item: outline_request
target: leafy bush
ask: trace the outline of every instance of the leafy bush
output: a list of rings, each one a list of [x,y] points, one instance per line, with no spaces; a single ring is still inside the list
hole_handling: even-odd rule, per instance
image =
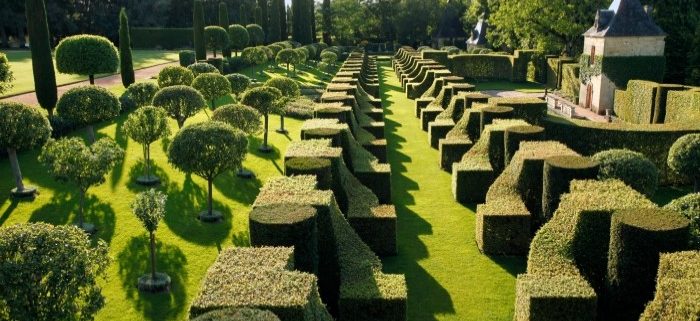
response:
[[[510,56],[487,54],[464,54],[462,55],[456,55],[450,58],[453,73],[457,75],[468,79],[485,80],[500,80],[513,81],[513,63],[514,58]]]
[[[618,179],[624,182],[634,189],[645,195],[649,196],[653,195],[657,188],[658,184],[658,170],[655,165],[640,153],[622,149],[613,149],[606,151],[600,152],[594,155],[592,158],[600,164],[600,168],[598,178],[602,180],[611,179]]]
[[[670,168],[678,174],[689,178],[693,180],[695,184],[695,191],[700,192],[700,134],[689,134],[680,138],[670,147],[668,158],[668,164]]]
[[[69,74],[88,75],[92,77],[97,74],[113,73],[117,71],[119,66],[119,58],[117,48],[107,38],[93,35],[78,35],[65,38],[59,43],[55,50],[56,67],[59,72]]]
[[[196,63],[187,67],[193,74],[195,78],[201,74],[208,73],[220,73],[219,69],[212,65],[208,63]]]
[[[139,83],[134,83],[128,87],[124,94],[128,96],[128,98],[133,104],[136,108],[145,106],[152,105],[153,98],[158,90],[160,89],[158,85],[152,82],[141,82]],[[124,109],[124,106],[121,107]]]
[[[296,64],[299,57],[298,56],[297,52],[293,49],[288,48],[282,50],[277,54],[276,58],[276,62],[279,64],[286,64],[286,67],[288,71],[289,69],[289,65],[292,64]]]
[[[211,101],[212,108],[216,108],[215,101],[218,98],[231,94],[231,85],[225,76],[215,73],[204,73],[196,77],[192,83],[192,87],[200,92],[206,100]]]
[[[192,50],[183,50],[179,51],[179,62],[181,67],[186,67],[196,62],[196,53]]]
[[[321,53],[320,57],[323,62],[331,66],[335,65],[338,59],[338,58],[337,54],[331,51],[326,50]]]
[[[316,104],[312,100],[305,96],[301,96],[296,99],[289,102],[286,106],[284,113],[289,117],[301,119],[307,119],[314,118],[314,112]]]
[[[226,62],[224,68],[225,73],[229,74],[230,73],[236,73],[241,71],[246,67],[248,66],[247,62],[242,57],[238,56],[236,57],[231,57],[226,59]]]
[[[81,126],[90,126],[95,123],[116,117],[119,113],[121,108],[119,99],[112,93],[106,89],[98,86],[89,85],[73,88],[64,93],[59,100],[56,108],[58,113],[61,117],[74,124]],[[92,133],[92,127],[88,130]]]
[[[669,209],[680,213],[690,221],[689,230],[689,243],[691,248],[698,250],[700,250],[700,193],[693,193],[674,200],[665,206],[666,209]]]
[[[251,84],[251,79],[245,75],[241,74],[233,73],[235,74],[230,74],[226,75],[226,79],[229,81],[232,93],[237,96],[244,92]]]
[[[129,115],[123,126],[123,130],[129,137],[143,146],[145,169],[144,182],[153,182],[150,170],[150,145],[157,140],[169,136],[170,132],[169,126],[167,120],[167,113],[163,109],[151,106],[144,106]]]
[[[225,105],[220,107],[215,110],[212,116],[212,120],[226,123],[240,130],[249,135],[257,134],[261,129],[262,124],[261,119],[262,115],[254,108],[244,105],[238,104],[234,105]]]
[[[265,35],[263,29],[260,25],[254,24],[249,24],[245,27],[248,33],[250,41],[250,44],[254,46],[259,46],[263,44],[265,37]]]
[[[183,127],[186,120],[197,113],[200,109],[205,108],[207,104],[202,94],[190,86],[177,85],[163,88],[157,92],[153,99],[153,105],[164,109],[168,114],[168,116],[176,120],[180,129]]]
[[[178,66],[166,66],[159,72],[157,81],[160,88],[179,85],[189,86],[195,78],[194,73],[189,69],[184,67]]]
[[[207,58],[206,63],[207,63],[215,67],[216,67],[220,74],[224,72],[224,58],[220,57],[209,57],[211,58]]]
[[[250,42],[250,37],[247,29],[243,26],[238,24],[228,26],[228,31],[230,42],[231,47],[236,53],[241,50],[245,49],[251,41]]]
[[[171,50],[183,48],[191,48],[194,46],[193,39],[193,28],[173,28],[151,27],[131,27],[130,30],[133,49],[156,49]]]
[[[222,51],[229,46],[229,37],[227,31],[223,27],[217,26],[207,26],[204,31],[205,31],[206,46],[212,51],[215,57],[218,50]]]
[[[10,66],[9,61],[7,57],[4,53],[0,52],[0,94],[9,91],[13,86],[11,82],[15,79],[14,78],[12,71],[10,70]]]
[[[189,320],[194,321],[280,321],[280,319],[273,313],[269,311],[246,308],[236,309],[226,309],[216,310],[203,314],[196,318]]]

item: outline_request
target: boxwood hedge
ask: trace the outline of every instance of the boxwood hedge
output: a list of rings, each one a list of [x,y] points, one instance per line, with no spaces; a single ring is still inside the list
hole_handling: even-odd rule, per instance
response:
[[[656,288],[656,292],[653,300],[647,304],[645,309],[639,320],[641,321],[664,320],[690,320],[697,319],[700,314],[700,294],[697,290],[700,286],[700,276],[697,268],[700,264],[700,252],[696,251],[685,251],[687,252],[665,253],[660,255],[659,266]]]

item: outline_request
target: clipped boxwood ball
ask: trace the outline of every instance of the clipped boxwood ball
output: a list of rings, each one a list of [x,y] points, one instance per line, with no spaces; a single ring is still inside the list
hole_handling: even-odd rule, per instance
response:
[[[56,63],[56,67],[59,72],[67,74],[90,75],[109,73],[117,72],[119,65],[119,58],[117,48],[105,37],[93,35],[77,35],[65,38],[59,43],[55,50]]]
[[[133,103],[135,107],[141,107],[151,105],[153,98],[158,90],[160,89],[158,85],[152,82],[142,82],[131,84],[127,89],[125,93],[128,97],[129,100]]]
[[[251,83],[251,79],[244,75],[237,73],[226,75],[226,79],[229,81],[231,88],[232,94],[238,95],[244,92],[248,87]]]
[[[194,73],[189,69],[184,67],[178,66],[167,66],[160,71],[158,75],[158,86],[162,88],[179,85],[189,86],[195,78]]]
[[[698,250],[700,250],[700,193],[693,193],[695,194],[690,194],[677,199],[666,205],[664,208],[679,212],[690,221],[689,232],[689,243],[691,248]]]
[[[119,99],[112,93],[106,89],[98,86],[89,85],[73,88],[64,93],[59,100],[56,107],[57,113],[63,118],[75,124],[82,125],[86,125],[109,119],[115,117],[119,114],[121,108]]]
[[[700,187],[700,134],[690,134],[680,137],[670,148],[667,161],[669,166],[674,172],[687,177],[695,181],[695,185],[696,193]]]
[[[623,149],[614,149],[596,153],[592,158],[600,163],[599,171],[598,178],[602,180],[607,179],[618,179],[639,192],[647,196],[653,195],[657,188],[659,176],[658,170],[654,164],[641,153]]]
[[[193,73],[195,78],[201,74],[208,73],[220,73],[219,69],[212,65],[208,63],[196,63],[186,67]]]

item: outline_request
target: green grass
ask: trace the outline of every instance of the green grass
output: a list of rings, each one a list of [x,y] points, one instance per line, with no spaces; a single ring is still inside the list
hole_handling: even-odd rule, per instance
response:
[[[270,117],[270,145],[276,149],[270,154],[261,154],[256,150],[261,143],[261,136],[251,139],[248,156],[243,166],[257,174],[257,178],[252,180],[239,179],[232,173],[221,174],[214,182],[214,206],[225,214],[225,223],[214,225],[200,223],[196,218],[197,213],[206,207],[206,181],[197,176],[181,173],[168,164],[165,150],[169,139],[152,144],[152,158],[156,165],[156,172],[164,181],[158,189],[168,193],[167,212],[156,234],[158,239],[157,262],[158,270],[169,274],[173,281],[171,293],[152,295],[139,293],[136,288],[137,277],[148,272],[147,234],[129,207],[136,193],[146,189],[133,183],[142,170],[142,153],[140,145],[127,138],[120,129],[126,117],[122,115],[114,121],[97,126],[98,136],[113,138],[126,152],[125,158],[107,177],[106,183],[89,189],[86,204],[86,218],[100,229],[96,236],[109,242],[112,262],[103,285],[103,294],[106,298],[106,306],[96,315],[96,320],[184,320],[191,301],[197,293],[201,279],[222,248],[248,245],[248,214],[262,184],[271,177],[282,175],[284,154],[290,141],[298,139],[302,121],[287,118],[285,124],[290,133],[286,136],[274,132],[279,122],[279,117]],[[8,159],[0,159],[0,167],[6,174],[0,182],[0,226],[39,221],[57,224],[69,224],[76,221],[77,201],[76,188],[54,181],[37,161],[38,150],[22,152],[19,156],[25,183],[39,187],[40,193],[34,201],[15,201],[8,196],[13,185]],[[309,82],[321,82],[313,76],[319,73],[310,68],[303,74]],[[207,114],[201,112],[186,124],[207,120]],[[170,124],[174,135],[177,131],[177,124],[172,120]],[[120,85],[111,89],[117,94],[124,90]],[[275,69],[266,71],[265,78],[277,73]],[[234,98],[219,99],[219,104],[231,102]],[[74,135],[84,135],[82,129]]]
[[[392,69],[385,61],[380,66],[382,99],[386,114],[386,131],[392,174],[393,201],[397,208],[399,256],[383,259],[386,272],[406,274],[408,289],[408,321],[450,320],[512,320],[515,294],[515,275],[525,271],[525,257],[488,257],[479,252],[474,239],[475,221],[474,206],[465,207],[452,199],[450,174],[439,169],[439,153],[429,145],[427,133],[421,130],[419,121],[414,115],[414,101],[406,98]]]
[[[30,51],[24,50],[12,50],[6,52],[15,78],[14,87],[4,96],[7,96],[34,91],[34,82],[33,77]],[[173,61],[178,61],[178,53],[169,51],[145,50],[133,50],[134,69],[138,69]],[[61,85],[83,80],[87,80],[86,76],[63,74],[56,72],[57,84]],[[100,75],[96,77],[102,77],[107,75]]]
[[[498,81],[492,82],[477,82],[471,83],[476,86],[475,90],[479,91],[484,90],[493,90],[512,91],[516,91],[524,93],[544,93],[545,88],[542,84],[531,82],[518,83],[514,82]]]

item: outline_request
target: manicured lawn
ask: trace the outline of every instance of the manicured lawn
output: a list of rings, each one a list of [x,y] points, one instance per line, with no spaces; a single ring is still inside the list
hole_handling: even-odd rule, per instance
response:
[[[515,275],[525,271],[525,257],[487,257],[479,252],[474,240],[475,206],[466,207],[453,200],[451,189],[451,175],[438,167],[439,152],[429,146],[427,133],[421,130],[419,121],[414,115],[414,101],[407,99],[392,69],[386,62],[381,62],[380,75],[382,98],[385,109],[386,132],[392,173],[393,201],[397,209],[399,256],[383,259],[386,272],[406,274],[408,289],[408,321],[454,320],[512,320],[515,294]]]
[[[149,295],[139,293],[136,288],[136,278],[148,271],[147,234],[129,208],[135,194],[146,189],[133,183],[135,177],[140,174],[142,153],[140,145],[127,138],[120,129],[127,116],[123,115],[114,121],[96,126],[99,135],[114,138],[126,152],[125,160],[116,166],[102,186],[90,188],[86,202],[86,217],[100,229],[97,235],[109,243],[112,262],[103,285],[103,293],[106,298],[106,305],[97,315],[96,320],[184,320],[191,301],[198,290],[201,279],[222,248],[248,245],[248,216],[250,207],[263,183],[270,178],[283,174],[283,156],[290,141],[298,139],[302,121],[289,118],[285,123],[290,133],[286,136],[273,132],[278,127],[279,117],[270,117],[270,144],[276,149],[270,154],[257,153],[262,135],[250,140],[249,153],[244,166],[257,174],[257,179],[247,180],[238,178],[232,173],[224,173],[214,181],[214,206],[225,214],[225,222],[213,225],[200,223],[196,218],[197,213],[206,207],[206,181],[197,176],[181,173],[168,164],[165,152],[169,139],[153,143],[152,157],[163,183],[158,189],[168,193],[167,213],[158,230],[158,270],[169,274],[173,281],[170,294]],[[40,195],[33,201],[15,201],[8,196],[13,185],[8,159],[0,159],[0,170],[6,173],[0,181],[0,227],[18,223],[42,221],[58,224],[70,224],[75,222],[78,203],[76,189],[54,181],[37,161],[38,151],[27,151],[18,155],[26,183],[40,187]],[[302,76],[310,82],[321,82],[315,78],[316,71],[308,70]],[[201,111],[195,118],[188,120],[188,124],[207,120],[207,114]],[[178,130],[175,121],[170,121],[173,136]],[[221,99],[219,103],[232,102],[233,98]],[[271,69],[269,73],[281,73],[280,69]],[[118,93],[124,89],[116,86],[113,90]],[[83,130],[74,134],[83,136]]]
[[[472,84],[476,85],[476,90],[493,90],[512,91],[516,91],[524,93],[537,93],[544,92],[545,88],[543,85],[537,83],[531,82],[520,83],[501,81],[495,81],[493,82],[473,82]]]
[[[12,90],[5,94],[7,96],[26,92],[30,92],[34,90],[34,82],[33,77],[30,51],[26,50],[12,50],[6,52],[11,65],[11,69],[15,77],[14,86]],[[169,51],[145,50],[133,50],[134,69],[139,69],[159,64],[178,60],[178,53]],[[88,79],[84,76],[61,74],[56,71],[57,84],[60,85]]]

